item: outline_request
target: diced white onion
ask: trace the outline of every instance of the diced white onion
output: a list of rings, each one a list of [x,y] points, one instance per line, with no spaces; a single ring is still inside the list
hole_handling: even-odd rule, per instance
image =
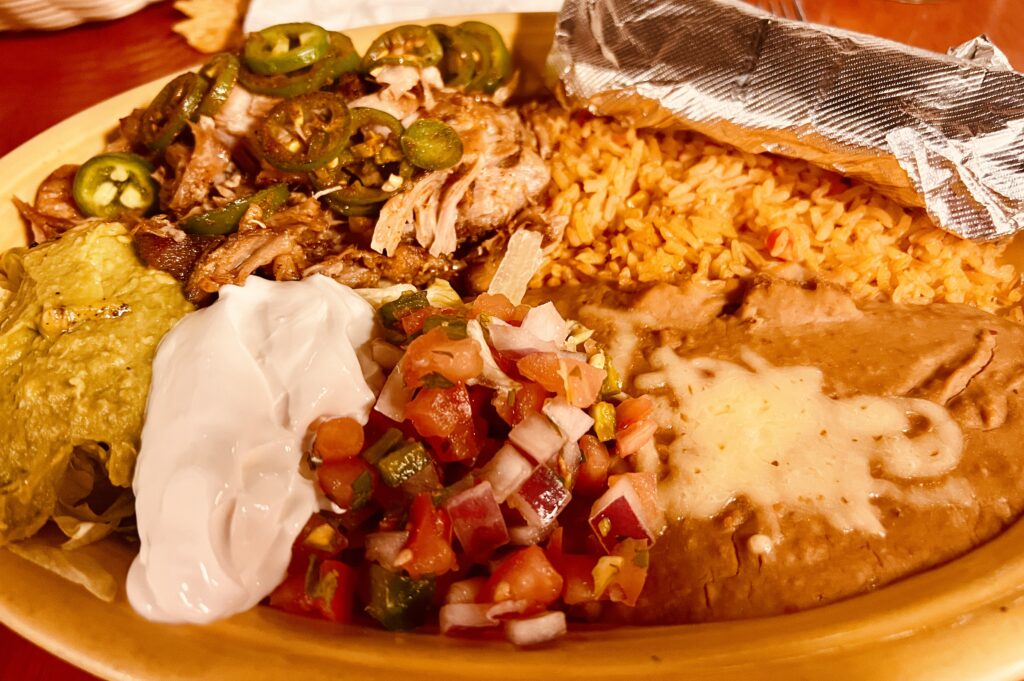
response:
[[[582,461],[582,452],[577,440],[569,440],[563,448],[560,455],[560,472],[565,480],[574,480],[578,469]]]
[[[529,331],[519,327],[513,326],[499,319],[493,319],[488,328],[491,340],[495,349],[502,353],[515,357],[519,357],[538,352],[558,352],[559,348],[554,342],[542,340]]]
[[[496,501],[502,503],[529,478],[534,468],[534,464],[525,457],[514,446],[506,444],[495,455],[480,471],[480,479],[490,482]]]
[[[380,532],[368,534],[365,540],[365,556],[367,560],[377,562],[386,568],[395,569],[395,561],[399,553],[407,542],[410,534],[406,531],[394,531],[392,532]]]
[[[469,385],[480,384],[495,389],[513,389],[518,387],[518,383],[509,377],[498,365],[484,336],[482,327],[478,320],[474,319],[467,322],[467,336],[475,341],[480,349],[480,355],[483,362],[483,370],[478,378],[468,381]]]
[[[456,308],[462,305],[462,299],[447,280],[438,278],[433,281],[426,289],[428,302],[434,307],[443,308]]]
[[[354,289],[354,291],[376,309],[378,309],[386,303],[396,300],[405,293],[413,293],[417,291],[416,287],[409,284],[396,284],[382,288],[366,288]]]
[[[532,278],[542,263],[544,257],[541,246],[543,239],[542,235],[537,232],[520,229],[511,235],[506,252],[491,281],[487,293],[496,295],[503,294],[514,304],[520,303]]]
[[[551,301],[530,309],[524,317],[521,328],[530,332],[539,339],[553,342],[563,349],[566,339],[569,334],[569,325],[560,314]]]
[[[491,604],[487,613],[489,618],[496,620],[509,615],[523,614],[532,604],[526,600],[506,600]]]
[[[644,515],[643,506],[638,494],[626,475],[618,480],[600,497],[592,505],[589,521],[598,539],[607,551],[611,549],[619,535],[630,536],[642,534],[651,542],[654,538],[654,533],[649,529]],[[621,499],[627,506],[615,507],[622,510],[616,519],[609,518],[611,525],[606,533],[602,533],[600,526],[600,518],[610,507]]]
[[[538,544],[545,538],[552,528],[542,528],[528,525],[509,528],[510,543],[519,546],[526,546]]]
[[[548,462],[554,454],[560,451],[567,440],[559,428],[546,416],[542,414],[532,413],[510,431],[509,438],[517,447],[528,455],[537,463],[544,464]]]
[[[446,596],[446,603],[451,604],[475,603],[479,594],[482,590],[486,580],[483,576],[464,580],[458,581],[451,584]]]
[[[594,426],[594,419],[582,409],[570,405],[564,397],[559,397],[547,400],[542,409],[543,413],[558,427],[569,442],[576,442]]]
[[[389,418],[397,422],[404,422],[406,406],[411,398],[411,391],[405,386],[401,361],[399,361],[388,377],[379,395],[374,409]]]
[[[543,643],[559,637],[565,634],[567,630],[565,614],[559,611],[545,613],[530,618],[515,620],[509,620],[504,623],[504,629],[506,637],[509,641],[518,646],[528,646]]]
[[[492,604],[462,603],[450,603],[440,607],[439,618],[440,631],[443,635],[453,631],[468,629],[494,627],[498,625],[498,621],[487,615]]]

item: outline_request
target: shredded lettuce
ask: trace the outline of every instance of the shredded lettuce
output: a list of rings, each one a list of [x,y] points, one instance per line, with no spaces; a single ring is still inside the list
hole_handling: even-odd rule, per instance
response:
[[[521,229],[511,235],[506,252],[494,275],[487,292],[491,294],[504,294],[514,305],[521,302],[531,280],[543,262],[544,257],[541,246],[543,238],[540,233]]]
[[[415,286],[408,284],[397,284],[382,288],[369,288],[353,289],[377,311],[387,303],[396,300],[405,293],[413,293],[419,291]],[[428,302],[433,306],[443,308],[453,308],[462,306],[463,302],[449,282],[443,279],[435,279],[426,289]]]
[[[483,370],[479,378],[471,380],[470,383],[478,383],[496,389],[502,389],[513,390],[519,387],[518,383],[511,378],[498,366],[485,337],[481,323],[477,320],[470,320],[467,324],[467,335],[477,343],[480,348],[480,353],[483,363]]]
[[[416,287],[409,284],[398,284],[382,288],[367,288],[353,289],[360,296],[376,310],[385,304],[398,299],[404,293],[417,291]]]
[[[447,280],[441,279],[436,279],[426,288],[428,300],[432,306],[442,308],[454,308],[461,307],[463,303],[462,299]]]

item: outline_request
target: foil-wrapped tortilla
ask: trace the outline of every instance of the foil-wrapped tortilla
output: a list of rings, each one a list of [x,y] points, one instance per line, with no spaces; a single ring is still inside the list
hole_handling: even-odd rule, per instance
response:
[[[1024,75],[1010,70],[1004,57],[985,39],[974,40],[944,56],[865,35],[776,17],[737,0],[567,0],[560,14],[548,66],[570,99],[585,104],[594,114],[624,117],[639,126],[664,127],[685,126],[749,152],[769,152],[803,159],[871,183],[906,205],[924,207],[939,226],[962,237],[983,240],[1002,238],[1024,229]]]

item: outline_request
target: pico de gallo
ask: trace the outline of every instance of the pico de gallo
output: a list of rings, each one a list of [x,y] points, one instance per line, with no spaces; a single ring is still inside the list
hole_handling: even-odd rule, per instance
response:
[[[388,629],[407,630],[435,621],[444,635],[459,635],[498,628],[515,645],[534,645],[557,637],[566,632],[566,615],[595,619],[606,602],[635,605],[646,579],[649,550],[663,527],[654,474],[633,472],[630,458],[652,441],[655,430],[650,399],[626,395],[614,366],[586,329],[562,318],[553,304],[514,304],[503,294],[484,294],[466,303],[441,280],[426,290],[408,290],[375,303],[383,336],[375,341],[374,356],[390,373],[366,425],[345,417],[312,423],[308,465],[328,508],[312,517],[296,541],[287,578],[268,599],[271,607],[346,623],[362,611]]]

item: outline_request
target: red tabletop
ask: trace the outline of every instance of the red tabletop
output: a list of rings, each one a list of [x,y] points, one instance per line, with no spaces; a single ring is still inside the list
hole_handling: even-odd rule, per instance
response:
[[[127,89],[184,68],[203,58],[170,29],[181,17],[168,2],[161,2],[124,19],[87,25],[54,33],[30,32],[0,34],[0,96],[0,156],[73,113]],[[1024,64],[1024,1],[1015,0],[939,0],[917,4],[883,0],[802,0],[807,19],[870,32],[939,51],[983,32],[988,33],[1019,68]],[[0,625],[0,681],[79,681],[95,678],[49,655]]]

